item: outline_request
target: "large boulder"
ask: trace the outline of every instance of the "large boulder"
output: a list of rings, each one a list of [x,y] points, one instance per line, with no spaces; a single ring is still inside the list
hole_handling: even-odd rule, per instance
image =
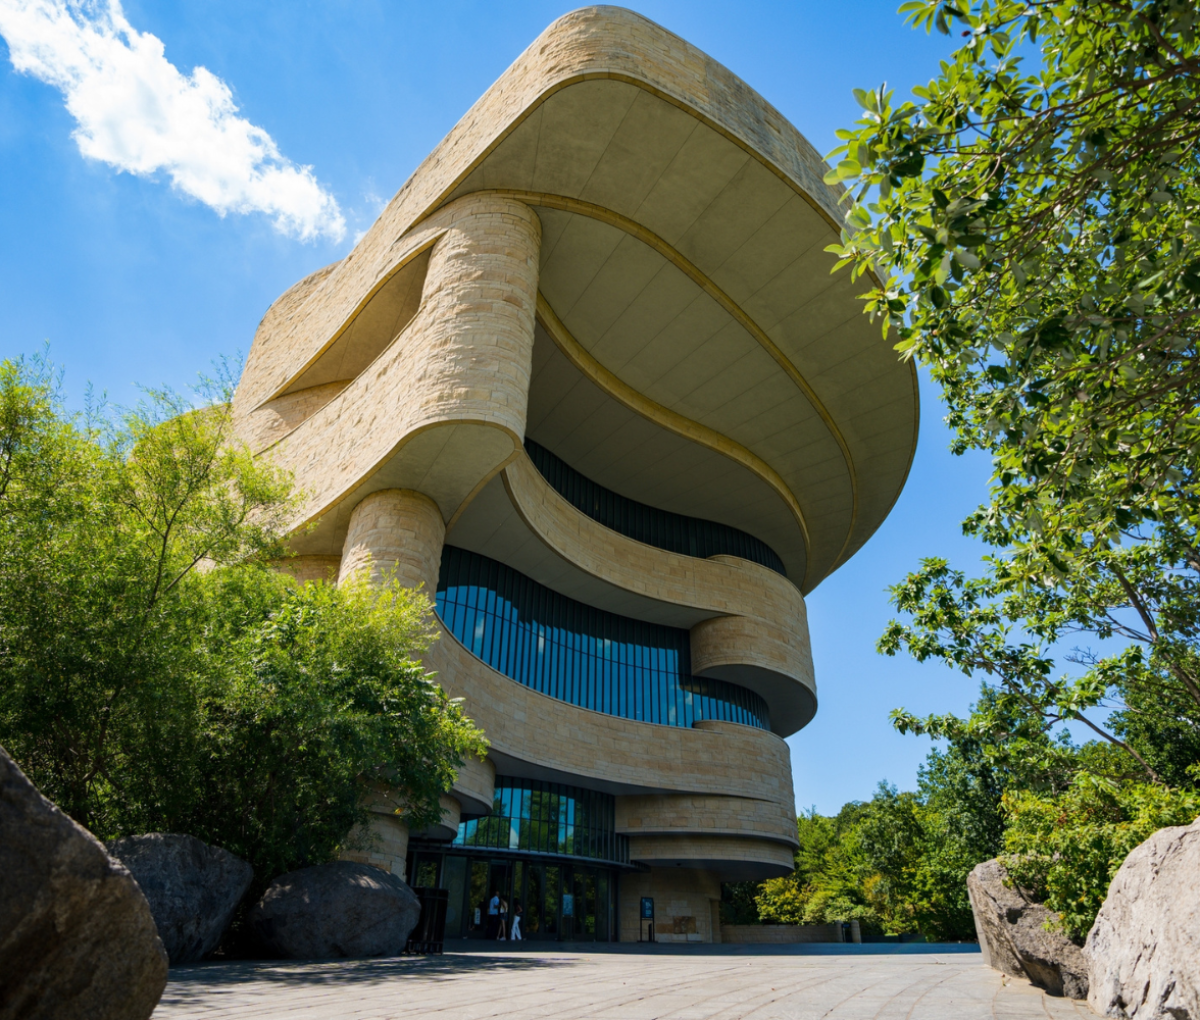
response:
[[[128,868],[146,896],[159,934],[172,965],[198,961],[216,948],[238,905],[253,880],[253,869],[246,861],[223,849],[209,845],[190,835],[153,833],[115,840],[107,844],[108,853]]]
[[[0,747],[0,1019],[39,1020],[146,1020],[158,1002],[167,981],[167,958],[145,898],[129,871],[107,855],[103,845],[42,795]]]
[[[420,901],[402,879],[375,867],[347,861],[339,861],[287,873],[273,881],[250,915],[250,925],[265,948],[276,956],[297,959],[317,959],[391,956],[401,953],[419,917]]]
[[[1191,825],[1161,829],[1132,851],[1118,870],[1084,948],[1090,964],[1089,1006],[1101,1015],[1140,1020],[1200,1020],[1200,819]]]
[[[1082,951],[1058,929],[1058,914],[1029,898],[1022,890],[1006,886],[1007,872],[998,859],[980,863],[968,876],[967,885],[984,962],[1009,976],[1024,978],[1052,994],[1077,999],[1086,998],[1088,993],[1088,966]]]

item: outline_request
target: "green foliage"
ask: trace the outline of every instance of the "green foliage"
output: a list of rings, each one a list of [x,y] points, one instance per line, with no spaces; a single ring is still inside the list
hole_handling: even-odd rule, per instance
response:
[[[898,102],[886,88],[855,93],[865,115],[842,139],[828,183],[843,185],[848,224],[832,253],[866,287],[865,306],[902,354],[927,366],[946,404],[956,452],[986,450],[995,465],[988,502],[964,522],[964,531],[993,547],[979,579],[932,558],[890,591],[905,619],[888,625],[879,650],[941,661],[985,684],[970,716],[892,714],[897,728],[950,742],[927,762],[917,796],[882,789],[845,830],[824,819],[819,868],[779,882],[760,903],[781,916],[808,916],[819,894],[870,904],[889,928],[906,925],[969,937],[963,879],[972,865],[1008,847],[1016,874],[1041,890],[1075,936],[1086,930],[1119,860],[1155,828],[1193,814],[1200,769],[1200,338],[1200,14],[1186,0],[912,0],[901,8],[915,27],[961,34],[962,44],[910,101]],[[1065,722],[1090,729],[1098,739],[1079,748],[1063,732]]]
[[[1113,877],[1129,852],[1161,827],[1190,824],[1200,812],[1200,794],[1192,791],[1169,791],[1158,785],[1104,781],[1083,773],[1068,790],[1056,796],[1041,796],[1028,791],[1017,791],[1005,796],[1004,807],[1010,821],[1005,836],[1005,864],[1014,883],[1032,892],[1035,897],[1060,914],[1065,933],[1079,941],[1086,937],[1106,896]]]
[[[155,830],[193,833],[248,858],[263,881],[284,870],[333,858],[363,815],[362,795],[370,783],[400,790],[402,809],[417,828],[441,816],[438,802],[465,756],[483,750],[481,735],[414,660],[432,638],[426,597],[395,587],[297,585],[268,564],[283,553],[276,536],[293,503],[290,483],[233,441],[227,403],[194,408],[173,394],[151,392],[143,405],[114,420],[100,415],[70,416],[62,410],[46,363],[0,362],[0,741],[48,796],[102,838]]]
[[[249,621],[245,615],[245,570],[230,578],[211,573],[203,581],[210,586],[208,629],[221,651],[208,658],[200,683],[205,732],[197,747],[202,785],[175,821],[176,826],[247,856],[271,875],[335,855],[362,814],[365,786],[389,799],[414,830],[433,824],[441,818],[440,795],[451,787],[463,758],[485,750],[478,732],[414,658],[431,640],[428,598],[394,583],[376,588],[364,581],[294,586],[273,572],[258,572],[270,600]]]
[[[1195,479],[1187,468],[1200,448],[1200,367],[1195,355],[1200,304],[1200,163],[1197,158],[1200,87],[1199,25],[1194,4],[1176,0],[1033,0],[926,0],[902,6],[914,25],[961,31],[965,42],[911,101],[897,104],[885,90],[856,93],[866,113],[857,130],[841,132],[843,158],[829,178],[849,183],[849,227],[836,251],[857,275],[874,272],[866,307],[900,335],[899,350],[926,362],[943,389],[961,445],[995,450],[998,483],[992,514],[978,525],[1001,540],[1016,532],[1057,546],[1041,569],[1069,570],[1071,558],[1105,548],[1138,522],[1193,518]]]
[[[762,883],[756,898],[760,920],[768,923],[815,924],[858,919],[864,932],[896,934],[917,931],[932,940],[972,940],[975,928],[965,890],[965,876],[978,862],[994,857],[1000,848],[999,790],[992,777],[954,747],[932,753],[921,773],[920,793],[901,793],[882,783],[870,803],[850,802],[833,818],[811,812],[798,818],[799,846],[794,874]]]
[[[1035,725],[1006,733],[993,712],[969,720],[896,714],[900,729],[942,735],[970,731],[995,753],[1027,757],[1029,772],[1056,778],[1087,763],[1047,739],[1064,720],[1080,723],[1123,752],[1127,774],[1162,783],[1183,783],[1200,744],[1200,498],[1195,467],[1200,445],[1200,48],[1195,5],[1167,0],[936,1],[904,4],[913,25],[961,32],[965,41],[912,101],[897,103],[886,90],[857,93],[866,115],[843,139],[842,160],[829,179],[847,183],[848,227],[834,253],[869,285],[865,308],[899,336],[898,351],[925,364],[942,389],[958,453],[973,447],[993,454],[994,472],[989,501],[963,527],[992,546],[984,577],[973,579],[933,558],[892,590],[893,601],[910,619],[889,626],[880,650],[937,659],[996,684],[999,712],[1024,712]]]

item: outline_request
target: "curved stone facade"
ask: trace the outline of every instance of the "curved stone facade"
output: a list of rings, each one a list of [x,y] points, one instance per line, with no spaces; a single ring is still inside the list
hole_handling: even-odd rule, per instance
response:
[[[388,791],[371,791],[372,826],[354,855],[400,873],[410,837],[426,849],[441,840],[521,857],[519,825],[542,825],[539,803],[604,803],[608,863],[636,868],[612,879],[618,916],[595,930],[636,938],[640,896],[655,898],[657,937],[693,941],[716,937],[720,882],[786,874],[797,842],[788,737],[804,727],[818,708],[804,596],[868,539],[900,492],[916,442],[916,378],[861,315],[852,280],[831,274],[824,250],[840,230],[836,190],[824,186],[821,159],[786,120],[733,74],[664,29],[622,8],[592,7],[561,17],[506,71],[411,177],[350,255],[285,292],[262,320],[233,404],[237,433],[255,452],[292,472],[306,500],[291,523],[294,558],[281,565],[302,581],[395,576],[434,595],[450,584],[474,614],[446,627],[424,661],[489,738],[487,760],[468,762],[443,800],[442,824],[409,835],[400,801]],[[753,544],[754,563],[719,547],[696,554],[685,535],[736,535]],[[572,480],[567,499],[541,473],[552,458]],[[735,689],[743,715],[708,710]],[[511,829],[484,825],[493,803]]]

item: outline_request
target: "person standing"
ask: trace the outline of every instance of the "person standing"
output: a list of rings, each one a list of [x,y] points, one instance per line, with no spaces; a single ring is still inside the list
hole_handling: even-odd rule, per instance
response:
[[[507,901],[502,898],[499,903],[499,932],[497,940],[502,941],[506,940],[507,936],[507,924],[508,906]]]
[[[520,900],[514,899],[512,913],[511,930],[510,939],[514,941],[519,941],[524,939],[521,933],[521,925],[523,910]]]
[[[487,908],[487,926],[485,935],[488,939],[496,939],[500,921],[500,898],[497,890],[494,889]]]

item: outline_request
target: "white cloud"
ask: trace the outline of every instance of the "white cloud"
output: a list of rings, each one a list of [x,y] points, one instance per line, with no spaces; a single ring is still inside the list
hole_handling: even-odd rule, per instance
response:
[[[272,217],[278,230],[307,240],[323,235],[339,240],[345,235],[345,222],[335,198],[320,185],[309,166],[298,166],[283,156],[269,134],[239,115],[230,87],[206,69],[198,66],[187,76],[165,58],[163,43],[152,34],[137,32],[126,19],[119,0],[0,0],[0,34],[6,39],[14,68],[59,88],[78,127],[73,134],[83,155],[140,176],[165,171],[178,189],[215,209],[219,214],[262,212]]]

